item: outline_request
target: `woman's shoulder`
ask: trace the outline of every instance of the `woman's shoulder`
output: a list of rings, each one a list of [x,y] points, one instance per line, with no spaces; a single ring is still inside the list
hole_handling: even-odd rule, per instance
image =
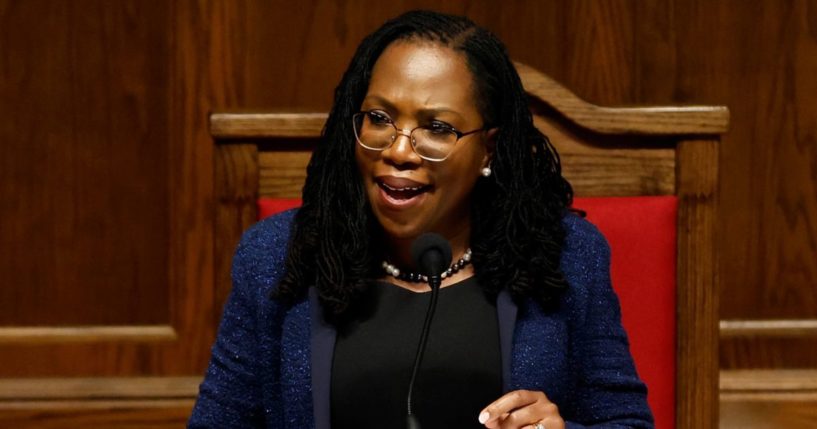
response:
[[[569,213],[562,219],[566,234],[561,260],[561,268],[569,285],[565,296],[566,302],[573,304],[572,309],[583,308],[591,296],[606,295],[609,288],[610,249],[607,241],[597,227],[587,220],[573,213]]]
[[[298,209],[293,209],[275,215],[262,220],[253,225],[244,232],[235,252],[232,275],[234,284],[254,284],[268,289],[275,285],[282,274],[294,217]]]
[[[570,211],[563,219],[562,223],[565,230],[565,243],[562,256],[562,264],[569,263],[571,264],[590,260],[601,259],[605,260],[609,259],[610,248],[607,241],[598,228],[586,219]]]
[[[244,231],[239,245],[239,249],[245,247],[261,249],[275,247],[288,242],[293,221],[298,209],[291,209],[266,218],[257,222]]]
[[[617,308],[617,302],[610,285],[609,274],[610,251],[606,240],[598,228],[589,221],[571,212],[563,217],[562,222],[565,233],[565,240],[561,255],[560,268],[568,285],[559,299],[560,304],[554,315],[569,321],[573,329],[584,329],[587,320],[595,312],[605,313],[611,309]],[[577,331],[569,335],[581,335],[585,331]],[[528,308],[538,308],[538,306],[532,306]],[[544,318],[530,320],[545,320]]]

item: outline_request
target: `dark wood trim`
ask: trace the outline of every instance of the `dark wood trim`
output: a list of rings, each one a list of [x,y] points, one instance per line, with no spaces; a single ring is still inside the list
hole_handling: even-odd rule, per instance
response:
[[[638,134],[661,135],[706,134],[720,134],[729,130],[729,110],[724,106],[671,106],[649,107],[606,107],[595,105],[581,99],[571,91],[546,75],[522,63],[515,62],[516,68],[524,84],[526,92],[548,104],[575,124],[587,130],[603,134]]]
[[[33,344],[56,343],[95,343],[116,341],[135,342],[177,341],[179,337],[175,329],[168,325],[131,325],[127,326],[65,326],[21,327],[0,327],[0,344]]]
[[[210,130],[213,137],[222,139],[233,138],[247,138],[268,137],[273,129],[276,137],[319,137],[328,116],[326,113],[213,113],[210,117]]]
[[[195,400],[202,377],[191,376],[189,377],[99,377],[77,378],[25,378],[0,380],[0,408],[6,407],[11,402],[44,401],[89,400],[119,401],[124,400],[147,400],[151,401],[172,399]]]
[[[676,390],[677,394],[677,428],[716,428],[718,424],[718,305],[715,240],[716,200],[718,161],[718,140],[680,141],[678,148],[678,168],[677,173],[679,206],[678,219],[678,306],[677,321],[678,325]]]
[[[775,320],[720,320],[720,338],[749,337],[813,337],[817,336],[817,319],[779,319]]]
[[[753,369],[749,370],[721,370],[720,375],[720,401],[770,400],[775,401],[817,401],[817,370],[813,369]]]

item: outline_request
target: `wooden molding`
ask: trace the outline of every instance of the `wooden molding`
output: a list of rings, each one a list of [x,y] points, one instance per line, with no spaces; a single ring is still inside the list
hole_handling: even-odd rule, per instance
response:
[[[779,320],[720,320],[719,325],[721,338],[747,337],[812,337],[817,336],[817,319],[783,319]]]
[[[274,132],[274,137],[293,137],[310,138],[319,137],[328,116],[328,113],[212,113],[210,117],[210,132],[215,139],[242,138],[255,138],[268,137]]]
[[[794,370],[790,369],[752,369],[750,370],[722,370],[720,374],[720,398],[721,402],[738,401],[817,401],[817,370],[813,369]]]
[[[110,401],[119,400],[156,400],[177,399],[190,400],[195,399],[202,377],[104,377],[82,378],[32,378],[4,379],[0,380],[0,407],[5,403],[11,401],[104,400]]]
[[[558,93],[562,90],[566,91],[563,99],[552,97],[544,101],[582,128],[602,134],[654,134],[665,135],[708,134],[724,133],[728,128],[729,118],[728,108],[721,106],[633,107],[619,107],[615,108],[595,106],[580,99],[562,87],[558,87],[562,89],[548,89]],[[324,113],[293,113],[257,112],[253,113],[223,112],[210,115],[210,131],[214,138],[221,139],[278,137],[283,138],[315,138],[320,136],[328,115]],[[537,91],[544,86],[535,86]],[[559,85],[552,80],[552,85]]]
[[[0,379],[0,428],[41,429],[74,427],[115,429],[136,428],[177,428],[184,427],[194,404],[201,377],[190,377],[40,378]]]
[[[721,370],[720,375],[720,429],[760,429],[773,428],[804,429],[817,427],[817,370]]]
[[[705,134],[721,134],[728,131],[730,117],[728,108],[724,106],[672,106],[650,107],[604,107],[592,104],[582,99],[560,84],[546,75],[522,63],[514,62],[526,91],[552,107],[571,121],[583,128],[602,134],[641,134],[664,135]]]
[[[134,342],[178,341],[178,334],[172,326],[166,325],[135,325],[133,326],[62,326],[40,327],[0,327],[0,344],[35,344],[58,343],[92,343],[117,341]]]

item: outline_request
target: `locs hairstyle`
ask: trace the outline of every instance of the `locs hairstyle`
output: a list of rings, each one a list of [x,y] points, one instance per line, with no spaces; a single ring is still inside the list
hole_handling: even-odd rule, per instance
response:
[[[302,205],[295,217],[284,274],[273,297],[289,304],[304,296],[310,286],[316,287],[327,318],[337,320],[353,307],[357,296],[376,278],[382,277],[378,235],[379,226],[370,209],[355,162],[355,142],[351,118],[359,109],[367,91],[373,65],[386,47],[396,40],[435,42],[448,47],[464,55],[475,82],[475,100],[486,124],[499,128],[492,164],[492,177],[480,179],[473,192],[471,213],[473,262],[478,282],[490,297],[507,287],[516,301],[529,297],[545,307],[550,306],[567,285],[559,266],[565,233],[561,221],[572,200],[572,188],[562,176],[558,155],[546,137],[534,127],[522,84],[503,44],[493,35],[466,18],[425,11],[413,11],[392,19],[362,41],[335,92],[335,100],[319,142],[308,165]]]

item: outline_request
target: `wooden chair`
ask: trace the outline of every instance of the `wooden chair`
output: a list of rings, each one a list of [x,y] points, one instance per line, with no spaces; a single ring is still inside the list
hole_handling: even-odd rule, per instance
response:
[[[725,107],[715,106],[615,108],[597,106],[584,101],[545,75],[523,64],[516,65],[529,96],[535,123],[551,140],[561,155],[564,174],[572,184],[578,197],[631,197],[670,196],[678,203],[673,224],[677,227],[675,281],[675,403],[671,410],[655,410],[658,427],[671,426],[673,417],[677,428],[716,428],[718,423],[718,327],[716,277],[715,230],[718,150],[720,135],[728,129],[729,113]],[[223,302],[230,288],[230,260],[242,231],[257,221],[257,198],[299,199],[311,149],[319,136],[327,114],[286,112],[230,113],[211,114],[211,133],[216,143],[215,178],[216,189],[215,270],[218,297]],[[615,243],[611,243],[613,255],[617,252]]]

